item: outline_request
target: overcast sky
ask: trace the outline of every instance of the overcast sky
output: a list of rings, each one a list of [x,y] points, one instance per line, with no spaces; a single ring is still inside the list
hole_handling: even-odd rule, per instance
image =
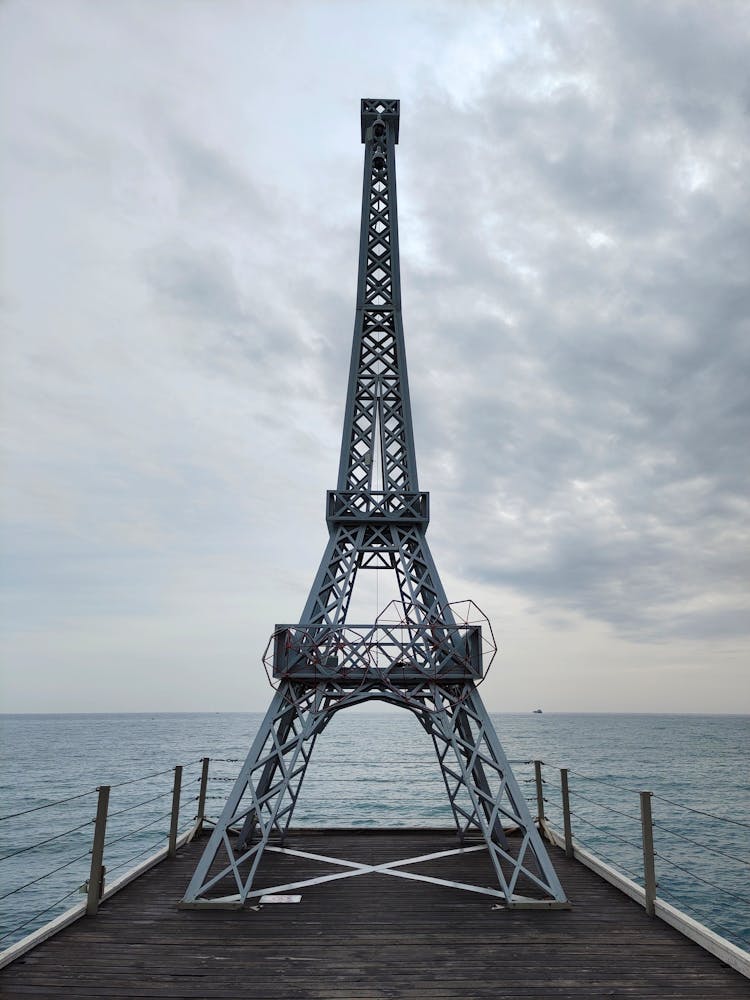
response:
[[[482,690],[492,710],[750,711],[749,507],[750,239],[748,136],[750,128],[750,7],[746,2],[450,3],[95,2],[8,0],[0,8],[2,191],[4,709],[8,711],[263,710],[270,693],[260,658],[274,623],[297,621],[325,544],[324,492],[335,485],[354,307],[361,184],[360,97],[401,98],[401,140],[397,152],[404,316],[421,487],[431,491],[430,542],[451,599],[473,597],[491,617],[502,649]]]

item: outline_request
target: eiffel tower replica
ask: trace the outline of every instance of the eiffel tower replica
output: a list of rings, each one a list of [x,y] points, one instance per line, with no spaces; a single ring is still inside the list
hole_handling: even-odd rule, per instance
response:
[[[460,608],[448,602],[425,536],[429,520],[429,496],[418,487],[402,322],[396,198],[395,149],[399,135],[399,100],[365,99],[361,101],[361,134],[365,155],[356,314],[337,488],[327,493],[328,542],[298,625],[276,627],[264,658],[276,692],[186,891],[181,907],[236,906],[293,885],[253,888],[265,850],[297,853],[284,844],[315,742],[337,711],[373,699],[411,710],[433,743],[457,829],[458,848],[429,855],[430,859],[469,850],[487,850],[498,887],[459,885],[488,895],[504,906],[567,906],[566,898],[477,688],[494,648],[490,625],[471,604]],[[394,571],[400,596],[371,624],[349,625],[346,616],[359,570],[378,569]],[[379,870],[388,875],[415,858],[373,867],[315,855],[356,875]],[[341,877],[339,873],[293,883],[295,888]]]

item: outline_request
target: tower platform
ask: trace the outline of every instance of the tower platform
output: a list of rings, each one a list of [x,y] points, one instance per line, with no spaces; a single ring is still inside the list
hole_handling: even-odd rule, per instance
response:
[[[169,998],[173,1000],[379,1000],[408,997],[412,1000],[580,1000],[584,998],[747,998],[749,981],[661,921],[648,917],[640,906],[573,858],[550,846],[550,858],[575,907],[547,912],[503,908],[487,896],[435,881],[415,881],[409,874],[433,875],[444,881],[493,886],[494,872],[484,849],[404,866],[405,878],[370,871],[298,889],[302,901],[199,913],[174,907],[204,847],[199,838],[141,876],[101,906],[96,918],[79,920],[29,952],[0,973],[0,999],[36,998],[90,1000],[105,998]],[[455,830],[401,829],[291,830],[285,846],[298,854],[266,851],[258,878],[259,888],[332,874],[331,864],[300,855],[325,855],[347,860],[356,868],[383,867],[394,860],[456,850]]]

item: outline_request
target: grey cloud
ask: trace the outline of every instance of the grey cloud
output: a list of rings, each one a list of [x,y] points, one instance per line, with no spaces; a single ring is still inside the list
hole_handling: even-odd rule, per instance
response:
[[[275,213],[275,193],[266,185],[261,185],[227,157],[226,153],[210,147],[195,134],[190,134],[164,114],[160,131],[164,138],[177,182],[180,186],[183,210],[193,213],[226,213],[233,217],[232,221],[249,221],[255,225],[271,221]]]
[[[207,248],[201,251],[186,246],[182,248],[169,247],[162,251],[152,251],[147,267],[147,277],[151,286],[160,297],[184,315],[223,323],[244,321],[246,315],[241,299],[241,293],[229,259],[215,250]]]
[[[553,84],[568,57],[575,20],[547,34],[554,46],[541,58],[554,80],[546,92],[526,93],[503,66],[490,76],[473,109],[446,112],[457,137],[456,167],[430,173],[431,180],[416,195],[429,241],[427,259],[411,277],[419,329],[429,329],[431,383],[412,377],[419,408],[431,411],[423,434],[428,472],[452,469],[453,522],[439,538],[460,538],[466,549],[451,555],[463,575],[513,587],[541,604],[561,605],[607,622],[628,638],[703,637],[721,629],[750,631],[746,591],[749,562],[747,520],[733,502],[749,495],[746,443],[750,438],[747,266],[750,262],[746,191],[735,179],[748,160],[746,136],[732,112],[747,78],[736,31],[712,9],[689,5],[689,25],[679,21],[680,6],[616,5],[586,9],[607,44],[584,50],[575,69],[588,82]],[[685,186],[675,160],[689,154],[707,177],[694,191]],[[705,593],[720,594],[720,609],[684,611]],[[728,105],[719,136],[716,109]],[[420,365],[426,348],[410,345]],[[477,131],[478,107],[489,130]],[[600,241],[590,246],[582,225]],[[684,100],[674,97],[682,79]]]

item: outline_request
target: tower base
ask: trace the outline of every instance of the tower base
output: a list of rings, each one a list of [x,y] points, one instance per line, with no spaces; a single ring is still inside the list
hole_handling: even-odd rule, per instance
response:
[[[286,679],[278,688],[180,905],[189,908],[215,907],[236,908],[265,894],[293,891],[307,885],[366,874],[376,874],[441,883],[488,896],[506,907],[557,907],[569,905],[474,681],[448,685],[427,680],[410,687],[365,686],[352,690],[330,678],[313,685]],[[345,870],[273,887],[255,888],[255,879],[265,851],[301,854],[284,844],[315,741],[337,711],[371,700],[380,700],[413,712],[434,745],[458,834],[457,848],[380,865],[367,865],[323,855],[301,855]],[[497,887],[468,885],[404,870],[422,862],[486,849],[497,880]],[[505,829],[519,833],[520,841],[511,849]]]

